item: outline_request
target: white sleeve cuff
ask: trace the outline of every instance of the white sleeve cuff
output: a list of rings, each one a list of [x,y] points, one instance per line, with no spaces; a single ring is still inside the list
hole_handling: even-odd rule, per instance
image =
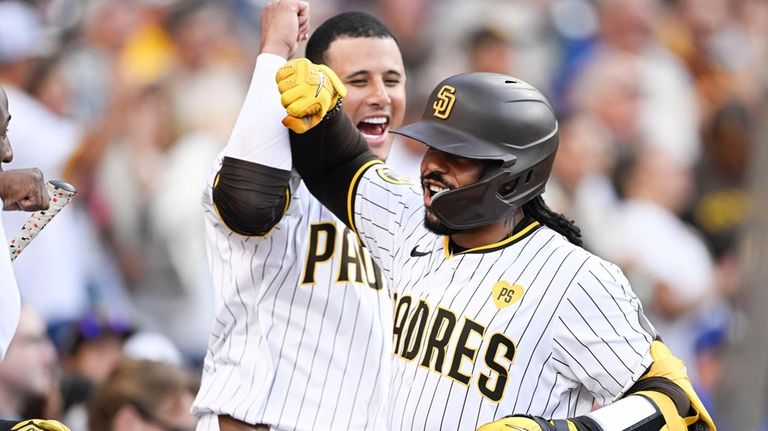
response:
[[[288,131],[282,124],[281,120],[286,115],[280,101],[280,96],[275,79],[276,74],[279,68],[286,63],[286,59],[274,54],[264,53],[258,56],[250,86],[239,115],[223,155],[283,170],[290,170],[292,166]]]
[[[648,423],[655,417],[662,414],[655,405],[645,397],[637,395],[630,395],[615,402],[609,405],[596,410],[586,415],[597,422],[601,427],[605,431],[642,430],[641,426]]]

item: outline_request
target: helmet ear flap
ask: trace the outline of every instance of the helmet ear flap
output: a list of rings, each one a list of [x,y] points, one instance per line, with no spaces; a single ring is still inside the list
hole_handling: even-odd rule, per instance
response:
[[[520,186],[525,186],[531,183],[534,173],[534,167],[528,170],[515,176],[510,180],[500,185],[497,192],[500,198],[506,202],[510,202],[516,197],[515,194],[518,190]]]
[[[498,193],[502,200],[507,201],[511,200],[514,196],[519,184],[520,180],[520,176],[517,176],[503,184],[499,188]]]

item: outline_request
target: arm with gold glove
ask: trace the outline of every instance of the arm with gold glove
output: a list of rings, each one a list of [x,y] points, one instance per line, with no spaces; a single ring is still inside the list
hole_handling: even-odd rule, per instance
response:
[[[341,99],[346,96],[346,88],[334,72],[325,65],[317,65],[304,58],[300,58],[289,61],[277,72],[276,79],[281,96],[281,103],[286,109],[287,115],[282,121],[285,126],[297,133],[301,134],[314,127],[321,121],[330,110],[340,108]]]
[[[282,103],[288,113],[282,121],[292,132],[290,136],[293,167],[299,173],[310,192],[327,208],[348,225],[352,224],[347,211],[347,198],[345,194],[339,194],[338,190],[347,189],[362,166],[376,159],[375,155],[371,152],[365,139],[341,108],[341,99],[346,93],[346,89],[332,70],[322,65],[317,65],[306,59],[297,59],[289,62],[279,70],[276,76]]]
[[[512,415],[482,426],[477,431],[684,431],[716,431],[716,426],[696,394],[686,374],[683,362],[674,356],[665,344],[657,339],[651,344],[651,352],[654,362],[636,384],[629,389],[624,397],[609,405],[582,416],[567,419],[553,420],[546,420],[540,417],[521,415]]]
[[[0,420],[0,431],[70,431],[68,427],[55,420],[27,419],[28,420],[16,421],[12,421]]]

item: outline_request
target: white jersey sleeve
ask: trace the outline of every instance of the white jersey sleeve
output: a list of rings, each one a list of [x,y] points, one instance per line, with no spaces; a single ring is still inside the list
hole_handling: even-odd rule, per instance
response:
[[[650,346],[656,334],[653,328],[644,316],[641,304],[620,269],[614,265],[592,256],[570,288],[555,323],[553,359],[557,365],[558,371],[567,377],[580,382],[595,396],[596,401],[603,405],[607,405],[621,397],[641,376],[651,364]]]
[[[0,360],[2,360],[13,337],[17,326],[20,313],[20,297],[11,263],[9,251],[5,234],[2,224],[0,219],[0,253],[0,304],[2,304],[3,310],[2,316],[0,316]],[[3,203],[0,199],[0,210],[3,206]]]
[[[283,170],[291,170],[291,157],[287,130],[280,121],[286,112],[280,108],[280,95],[274,80],[275,75],[279,68],[287,61],[283,58],[274,54],[262,53],[257,58],[251,84],[226,147],[223,151],[223,155]],[[255,137],[258,137],[258,144],[254,145]]]
[[[407,232],[405,222],[416,218],[423,220],[424,208],[421,189],[416,180],[401,177],[385,164],[374,160],[363,166],[354,178],[350,186],[348,206],[351,212],[348,217],[353,223],[353,228],[366,248],[380,266],[385,276],[391,280],[395,257],[398,249],[412,232]]]

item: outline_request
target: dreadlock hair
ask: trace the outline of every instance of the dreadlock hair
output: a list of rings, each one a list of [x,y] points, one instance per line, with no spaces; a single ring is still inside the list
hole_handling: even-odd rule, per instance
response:
[[[322,64],[326,63],[325,55],[331,43],[338,39],[343,37],[354,38],[390,38],[397,42],[396,38],[387,27],[374,17],[364,12],[346,12],[337,15],[327,20],[317,28],[309,39],[306,46],[305,53],[306,58],[317,64]]]
[[[569,242],[580,247],[584,247],[580,229],[574,223],[574,221],[567,218],[563,215],[554,211],[547,206],[542,196],[538,196],[523,205],[522,208],[525,215],[556,231],[565,237]]]

